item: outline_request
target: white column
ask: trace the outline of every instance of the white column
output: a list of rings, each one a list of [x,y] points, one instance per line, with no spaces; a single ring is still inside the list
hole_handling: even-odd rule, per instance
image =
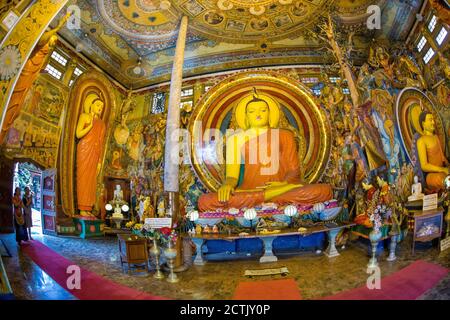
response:
[[[184,56],[188,20],[187,16],[183,16],[181,20],[175,53],[171,78],[167,118],[165,150],[164,184],[164,190],[167,192],[179,192],[179,152],[180,148],[178,130],[180,123],[180,106],[183,70]]]

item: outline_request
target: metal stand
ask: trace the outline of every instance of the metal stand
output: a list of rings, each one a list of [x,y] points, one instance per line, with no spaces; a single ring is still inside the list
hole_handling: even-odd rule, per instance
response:
[[[390,250],[389,255],[387,259],[387,261],[394,261],[397,259],[395,251],[396,249],[397,244],[398,234],[396,234],[391,236]]]
[[[324,253],[328,258],[330,258],[335,257],[340,255],[336,248],[335,244],[337,235],[341,229],[333,229],[328,231],[328,235],[329,243],[327,248]]]
[[[264,250],[265,248],[264,254],[260,259],[260,263],[273,262],[279,261],[278,260],[278,259],[274,254],[272,249],[272,245],[273,241],[276,237],[272,237],[271,236],[267,237],[263,237],[259,238],[262,239],[264,243]]]

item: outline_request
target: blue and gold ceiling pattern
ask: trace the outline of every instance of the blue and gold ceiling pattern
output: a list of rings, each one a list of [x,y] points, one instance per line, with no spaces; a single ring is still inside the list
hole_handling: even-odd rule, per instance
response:
[[[185,76],[252,66],[252,58],[259,65],[294,64],[329,63],[331,57],[324,53],[318,55],[315,50],[323,46],[305,35],[305,31],[315,26],[319,18],[330,13],[337,17],[343,27],[353,29],[362,27],[367,19],[367,7],[372,4],[378,4],[382,10],[382,29],[371,33],[369,37],[365,34],[355,35],[355,48],[367,48],[367,38],[375,37],[384,37],[390,40],[402,40],[406,38],[423,1],[421,0],[397,1],[379,0],[375,1],[363,0],[98,0],[73,0],[67,5],[78,5],[81,10],[81,29],[73,30],[65,28],[60,31],[60,36],[85,56],[126,87],[140,88],[169,79],[177,33],[177,26],[182,15],[189,16],[189,24],[186,51]],[[135,72],[139,60],[141,71]]]

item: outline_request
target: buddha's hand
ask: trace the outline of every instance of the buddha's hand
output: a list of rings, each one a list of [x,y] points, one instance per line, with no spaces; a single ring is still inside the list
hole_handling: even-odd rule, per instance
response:
[[[223,184],[218,190],[218,200],[221,202],[227,202],[230,198],[231,195],[234,191],[234,187],[228,184]]]

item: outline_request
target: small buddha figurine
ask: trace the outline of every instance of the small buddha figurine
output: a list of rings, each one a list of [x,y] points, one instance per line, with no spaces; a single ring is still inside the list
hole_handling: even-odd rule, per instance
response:
[[[197,234],[201,234],[202,232],[202,228],[200,224],[197,224],[195,228],[195,233]]]
[[[414,176],[414,185],[413,183],[411,189],[412,193],[411,196],[408,197],[408,201],[410,202],[419,200],[423,199],[424,195],[422,192],[422,185],[423,184],[419,183],[418,176]]]
[[[435,132],[435,122],[433,114],[428,111],[423,111],[419,117],[419,121],[423,134],[417,141],[417,149],[421,168],[426,174],[426,186],[435,193],[444,189],[444,180],[449,173],[449,163],[445,156],[439,139]]]
[[[123,201],[123,190],[122,192],[121,187],[120,185],[116,185],[116,189],[114,191],[114,200],[117,201]]]
[[[311,204],[331,200],[333,195],[331,185],[325,184],[315,184],[303,185],[300,180],[300,165],[295,137],[292,131],[278,128],[280,117],[280,108],[277,101],[267,94],[261,94],[255,91],[243,97],[238,103],[234,111],[234,115],[238,124],[241,129],[227,139],[226,144],[226,179],[216,193],[203,194],[199,199],[198,206],[201,212],[223,209],[253,207],[260,205],[265,202],[272,202],[278,205],[297,204]]]
[[[206,225],[203,229],[203,233],[207,234],[210,233],[210,229],[208,225]]]
[[[216,234],[219,233],[219,229],[218,229],[217,225],[214,225],[212,229],[212,233]]]
[[[151,204],[150,197],[146,197],[144,201],[143,207],[143,211],[142,220],[144,223],[147,218],[154,218],[155,214],[155,211],[152,205]]]
[[[158,217],[164,217],[166,213],[164,201],[164,199],[161,199],[161,200],[158,205],[157,213]]]

